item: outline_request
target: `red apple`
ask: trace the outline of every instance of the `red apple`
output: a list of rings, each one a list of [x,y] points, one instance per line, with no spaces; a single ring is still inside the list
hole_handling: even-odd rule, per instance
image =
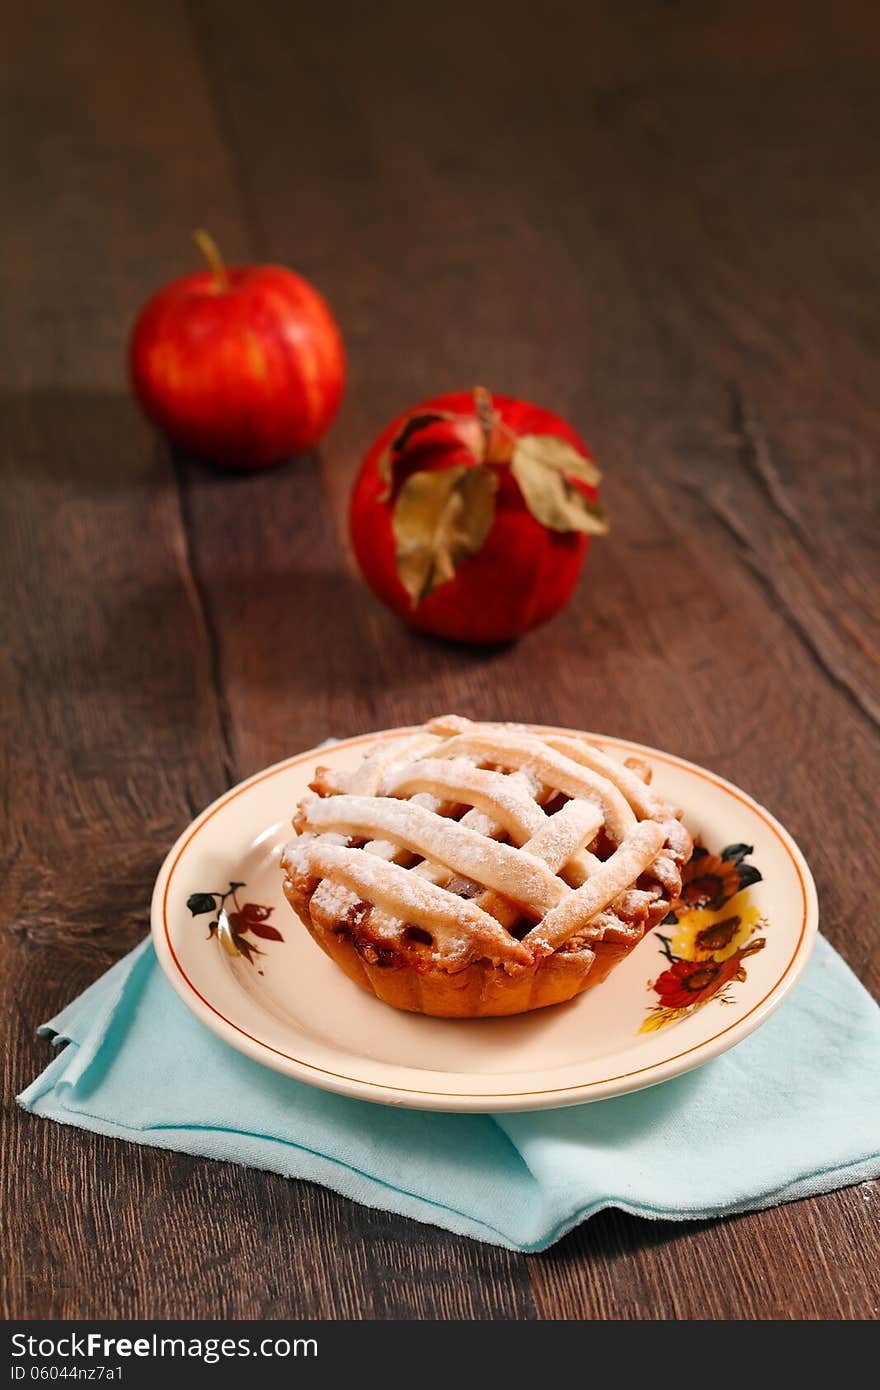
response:
[[[464,642],[483,643],[509,641],[554,616],[569,599],[592,537],[607,532],[607,521],[596,495],[600,474],[581,438],[569,424],[540,406],[477,389],[474,393],[458,392],[430,398],[396,418],[380,433],[368,452],[351,494],[350,525],[353,548],[365,578],[378,597],[409,624],[426,632]]]
[[[195,237],[211,268],[178,279],[157,292],[141,310],[130,338],[129,361],[132,386],[147,416],[179,447],[227,467],[262,468],[313,446],[329,426],[340,404],[345,382],[345,356],[340,332],[325,301],[305,279],[275,264],[225,267],[210,237],[198,232]]]

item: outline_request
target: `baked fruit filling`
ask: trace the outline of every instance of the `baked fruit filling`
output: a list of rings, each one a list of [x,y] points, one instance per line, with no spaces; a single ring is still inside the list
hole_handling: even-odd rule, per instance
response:
[[[293,820],[297,836],[282,855],[286,897],[316,941],[355,981],[395,1007],[442,1016],[478,1016],[515,1013],[564,1001],[597,982],[665,916],[678,893],[693,843],[677,812],[651,790],[649,769],[635,760],[619,763],[581,735],[444,716],[398,738],[379,741],[351,773],[320,767]]]

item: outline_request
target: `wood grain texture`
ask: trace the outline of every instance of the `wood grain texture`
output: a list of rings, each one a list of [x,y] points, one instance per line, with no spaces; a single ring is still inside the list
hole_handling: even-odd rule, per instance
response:
[[[873,6],[801,4],[548,3],[540,14],[499,3],[428,7],[276,4],[169,0],[133,8],[92,0],[64,9],[41,0],[13,14],[3,92],[4,186],[13,188],[0,256],[4,498],[2,665],[5,822],[0,994],[4,1031],[1,1312],[7,1316],[251,1316],[553,1318],[875,1318],[878,1201],[874,1185],[719,1223],[649,1223],[606,1211],[544,1255],[522,1258],[353,1204],[305,1183],[106,1140],[21,1116],[11,1099],[46,1061],[33,1030],[144,934],[151,882],[165,849],[194,812],[232,781],[326,737],[418,720],[440,709],[596,728],[667,747],[738,781],[791,827],[815,869],[826,933],[875,994],[880,984],[873,901],[880,851],[863,826],[878,780],[877,448],[875,277],[880,222],[875,167],[880,26]],[[344,536],[347,493],[363,449],[383,420],[420,397],[478,381],[556,408],[586,434],[605,469],[614,534],[595,548],[567,612],[520,645],[481,653],[412,635],[376,604],[357,578]],[[154,286],[188,267],[188,229],[207,222],[231,259],[279,259],[313,278],[337,310],[349,347],[352,381],[342,415],[320,451],[263,476],[221,478],[153,440],[126,396],[123,347],[131,315]]]

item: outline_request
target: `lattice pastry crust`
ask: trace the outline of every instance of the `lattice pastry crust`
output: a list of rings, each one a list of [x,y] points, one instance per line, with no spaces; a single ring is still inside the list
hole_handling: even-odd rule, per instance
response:
[[[297,835],[282,855],[286,897],[315,940],[355,982],[397,1008],[439,1016],[468,1017],[517,1013],[567,1000],[598,981],[664,917],[680,889],[681,869],[693,846],[677,812],[650,789],[650,771],[634,759],[623,765],[575,732],[538,732],[526,726],[472,722],[446,715],[397,738],[378,741],[352,773],[319,767],[293,822]]]

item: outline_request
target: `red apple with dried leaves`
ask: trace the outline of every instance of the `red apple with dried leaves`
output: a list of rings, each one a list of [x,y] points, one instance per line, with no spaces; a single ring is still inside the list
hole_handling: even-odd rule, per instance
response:
[[[177,446],[222,466],[249,469],[263,468],[312,447],[329,427],[341,401],[345,380],[345,357],[341,334],[326,303],[310,283],[281,265],[225,266],[210,237],[201,231],[195,236],[210,269],[182,277],[159,290],[142,309],[131,335],[129,358],[132,386],[146,414]]]
[[[477,643],[503,642],[517,637],[556,614],[569,599],[592,537],[607,532],[607,520],[596,495],[600,474],[580,436],[565,421],[538,406],[478,389],[433,397],[399,416],[381,432],[366,456],[351,497],[350,526],[355,554],[369,586],[394,612],[418,629],[455,640]]]

